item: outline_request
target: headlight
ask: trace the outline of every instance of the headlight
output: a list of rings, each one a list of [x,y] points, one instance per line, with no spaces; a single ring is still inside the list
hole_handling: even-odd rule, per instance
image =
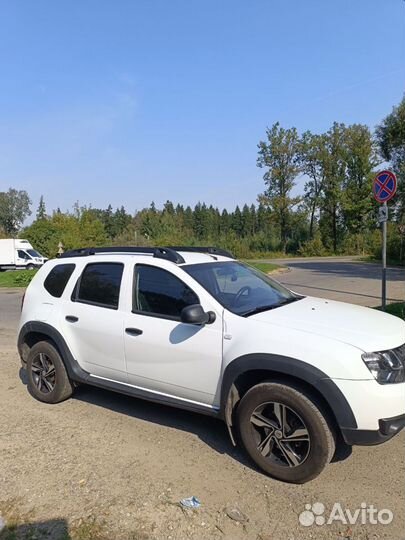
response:
[[[397,383],[401,383],[405,381],[405,367],[399,352],[403,347],[399,349],[375,353],[364,353],[361,357],[379,384]]]

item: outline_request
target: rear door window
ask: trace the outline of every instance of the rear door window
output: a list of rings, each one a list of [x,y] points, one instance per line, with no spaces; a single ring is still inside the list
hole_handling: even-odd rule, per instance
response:
[[[108,308],[113,309],[118,309],[120,289],[124,265],[120,263],[91,263],[86,266],[76,286],[72,296],[72,300]]]
[[[70,278],[75,268],[75,264],[61,264],[52,268],[52,269],[46,278],[44,282],[44,286],[47,291],[53,296],[57,298],[61,297]]]

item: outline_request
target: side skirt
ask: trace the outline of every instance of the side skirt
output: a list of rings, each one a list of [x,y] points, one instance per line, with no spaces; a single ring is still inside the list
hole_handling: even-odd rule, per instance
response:
[[[138,398],[160,404],[191,411],[214,417],[220,417],[220,410],[206,405],[187,401],[163,394],[160,394],[130,385],[102,378],[89,374],[85,380],[82,378],[81,382],[93,386],[112,391],[132,397]]]

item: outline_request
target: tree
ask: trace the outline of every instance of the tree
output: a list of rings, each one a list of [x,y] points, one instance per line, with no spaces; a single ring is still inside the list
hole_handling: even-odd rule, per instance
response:
[[[393,168],[397,175],[399,183],[397,201],[397,215],[398,221],[405,221],[405,95],[400,103],[382,122],[376,129],[376,137],[383,159],[391,163]]]
[[[282,250],[286,251],[291,222],[291,216],[293,209],[299,201],[299,197],[292,197],[291,193],[295,184],[295,180],[299,173],[299,138],[296,128],[285,129],[281,127],[279,123],[275,123],[272,127],[266,131],[267,141],[259,141],[259,149],[257,163],[258,167],[267,169],[263,177],[267,187],[264,193],[260,198],[260,202],[268,206],[274,213],[280,232],[280,242]]]
[[[107,238],[104,227],[102,222],[91,209],[80,209],[80,216],[67,213],[57,212],[47,219],[37,220],[23,231],[24,238],[30,241],[35,248],[48,257],[55,257],[58,251],[58,246],[59,242],[63,243],[65,250],[82,247],[89,247],[105,245]]]
[[[55,217],[61,215],[55,213],[50,219],[38,219],[23,231],[23,237],[29,241],[39,252],[48,257],[54,257],[57,253],[57,248],[60,237],[58,240],[58,230],[54,223]]]
[[[308,205],[310,217],[309,230],[310,240],[314,237],[315,216],[320,207],[322,191],[324,186],[325,174],[325,162],[327,158],[327,151],[326,136],[313,134],[307,130],[302,136],[299,145],[299,158],[302,171],[308,178],[304,188],[305,192],[305,199]]]
[[[205,238],[207,229],[206,216],[206,207],[205,203],[201,204],[199,201],[194,208],[193,217],[193,230],[195,235],[199,240]]]
[[[46,208],[43,195],[41,195],[38,208],[36,214],[36,220],[43,220],[47,218],[46,209]]]
[[[341,220],[341,210],[342,194],[346,171],[345,154],[345,124],[339,124],[335,122],[325,135],[325,141],[327,150],[323,164],[322,163],[324,178],[322,192],[322,198],[320,208],[321,215],[320,222],[321,233],[323,242],[326,247],[331,247],[336,254],[339,241],[343,231]]]
[[[173,203],[169,200],[168,199],[164,205],[163,212],[164,212],[170,215],[174,215],[175,213],[175,211]]]
[[[17,234],[26,218],[31,214],[30,206],[31,202],[27,192],[23,190],[19,191],[15,189],[11,188],[6,192],[0,192],[0,226],[7,235],[14,236]]]
[[[232,219],[232,228],[238,236],[242,236],[243,232],[243,223],[242,214],[240,209],[237,205],[236,208],[233,214]]]
[[[224,235],[225,235],[229,232],[231,225],[231,218],[227,210],[223,208],[223,210],[220,217],[220,233]]]
[[[115,237],[121,234],[130,224],[132,220],[132,216],[128,214],[123,205],[118,209],[117,209],[113,215],[112,232],[112,236]]]
[[[359,234],[363,235],[368,229],[372,228],[375,221],[375,209],[376,205],[372,196],[372,180],[374,176],[374,169],[379,163],[375,144],[373,141],[371,133],[367,126],[358,124],[353,124],[345,129],[344,135],[346,174],[343,184],[342,205],[342,211],[345,227],[350,234]]]
[[[109,238],[113,238],[115,234],[114,226],[114,222],[113,211],[111,204],[109,204],[106,210],[103,211],[102,219],[106,233]]]

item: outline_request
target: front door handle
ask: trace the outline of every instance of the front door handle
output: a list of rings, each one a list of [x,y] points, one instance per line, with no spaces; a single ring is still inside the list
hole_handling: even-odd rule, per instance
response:
[[[126,328],[125,331],[128,335],[135,336],[137,336],[143,334],[143,331],[139,329],[135,328]]]
[[[79,318],[75,316],[68,315],[65,317],[66,321],[73,323],[78,322],[79,320]]]

